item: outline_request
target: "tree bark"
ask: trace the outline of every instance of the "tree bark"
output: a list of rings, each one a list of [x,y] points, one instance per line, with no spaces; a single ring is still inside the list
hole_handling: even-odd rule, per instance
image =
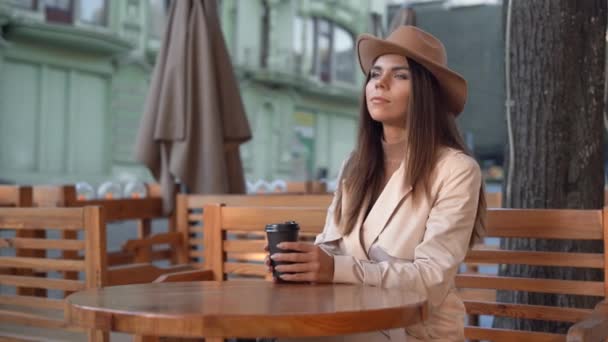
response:
[[[511,146],[513,159],[508,158],[505,165],[512,162],[511,173],[506,176],[504,206],[516,208],[562,208],[595,209],[603,207],[604,182],[603,159],[603,128],[607,0],[511,0],[510,27],[510,38],[505,42],[508,53],[510,104],[507,108],[507,116],[510,116],[513,141]],[[597,270],[516,265],[501,265],[499,274],[507,276],[525,276],[541,278],[591,280],[603,280],[603,274]],[[497,301],[591,308],[599,299],[590,297],[499,291]],[[501,248],[520,250],[603,252],[602,244],[597,242],[542,240],[502,239]],[[493,327],[556,332],[566,332],[570,324],[537,321],[496,318]],[[510,4],[506,0],[503,7],[508,10]]]

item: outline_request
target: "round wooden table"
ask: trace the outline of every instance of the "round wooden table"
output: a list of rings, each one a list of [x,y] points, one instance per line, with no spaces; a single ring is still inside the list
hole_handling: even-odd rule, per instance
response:
[[[227,281],[218,282],[154,283],[111,287],[84,291],[72,294],[66,300],[66,317],[72,323],[82,327],[144,335],[186,337],[304,337],[341,335],[405,327],[426,319],[426,300],[415,294],[398,289],[384,289],[370,286],[331,284],[276,284],[264,281]]]

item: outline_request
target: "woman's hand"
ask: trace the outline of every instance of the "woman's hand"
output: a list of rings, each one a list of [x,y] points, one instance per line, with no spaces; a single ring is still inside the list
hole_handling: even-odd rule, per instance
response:
[[[292,274],[282,274],[281,279],[288,281],[306,281],[318,283],[328,283],[333,281],[334,269],[334,263],[333,256],[327,253],[319,247],[313,244],[304,242],[282,242],[277,247],[286,250],[291,250],[299,253],[276,253],[272,256],[272,260],[279,261],[293,262],[295,264],[283,265],[279,265],[274,268],[281,273],[294,273]],[[269,259],[266,265],[270,266]]]

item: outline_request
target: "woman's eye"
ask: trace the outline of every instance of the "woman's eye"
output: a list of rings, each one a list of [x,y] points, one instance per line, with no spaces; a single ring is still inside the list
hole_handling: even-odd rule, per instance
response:
[[[378,72],[371,72],[370,77],[372,78],[376,78],[380,76],[380,73]]]
[[[409,75],[405,74],[397,74],[394,76],[398,79],[402,79],[405,80],[409,79]]]

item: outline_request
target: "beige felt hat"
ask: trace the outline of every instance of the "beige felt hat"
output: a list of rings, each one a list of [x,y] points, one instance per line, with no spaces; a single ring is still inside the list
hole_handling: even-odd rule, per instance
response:
[[[357,49],[359,62],[363,71],[367,76],[373,63],[379,56],[387,54],[396,54],[403,55],[414,60],[423,66],[435,76],[446,97],[446,102],[451,113],[457,115],[463,111],[467,95],[467,84],[465,79],[460,75],[447,67],[447,55],[444,45],[434,36],[414,26],[405,25],[399,27],[384,40],[368,34],[361,34],[357,40]]]

